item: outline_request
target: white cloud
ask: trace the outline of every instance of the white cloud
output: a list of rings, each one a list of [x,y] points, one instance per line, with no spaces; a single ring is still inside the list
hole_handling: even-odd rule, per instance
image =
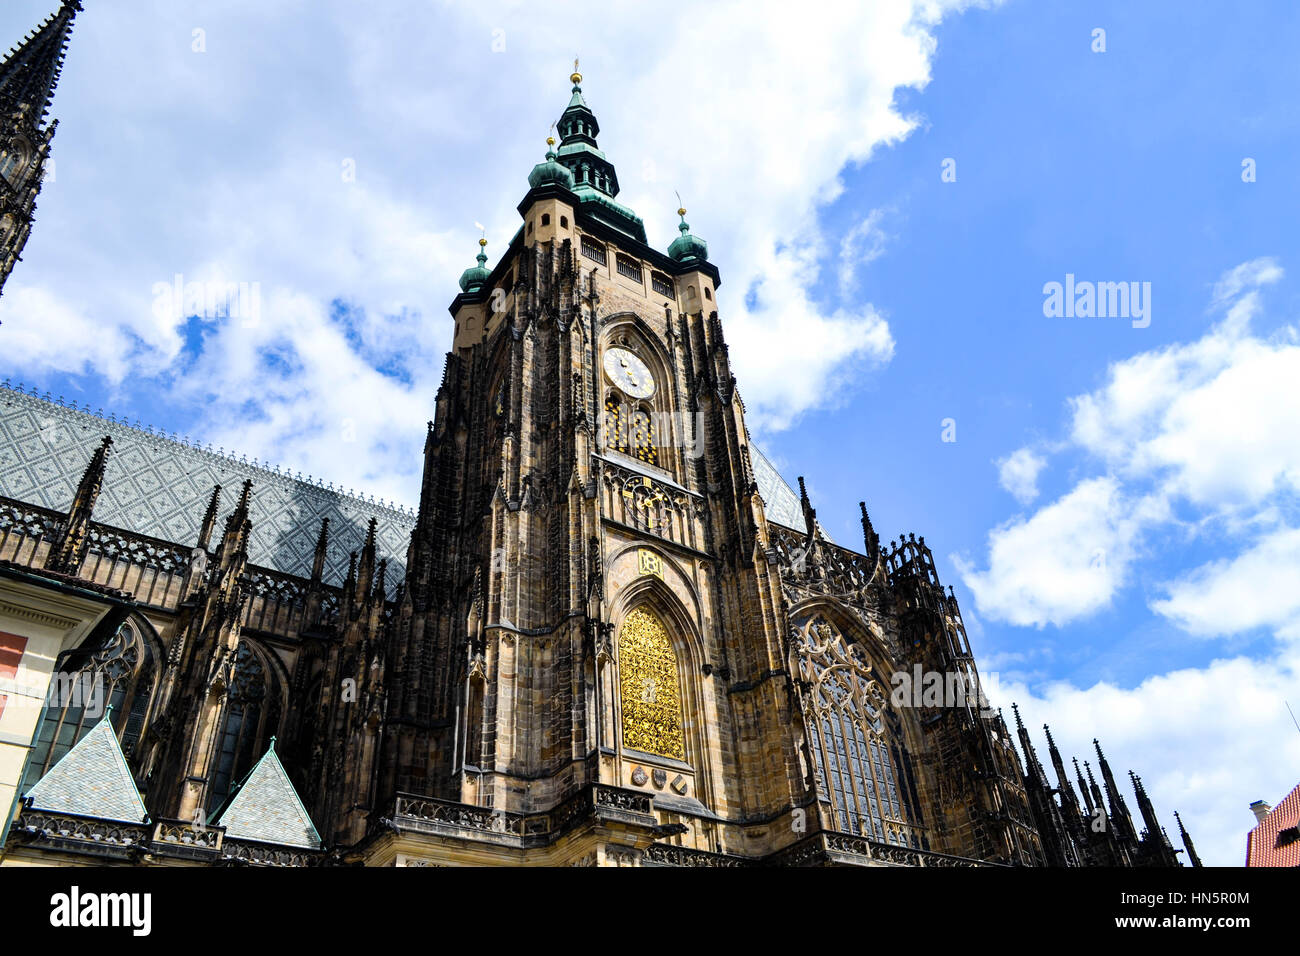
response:
[[[1037,483],[1038,475],[1046,464],[1046,459],[1028,448],[1021,448],[1010,455],[996,462],[999,470],[999,484],[1015,497],[1023,506],[1033,501],[1039,494]]]
[[[1101,389],[1069,400],[1071,446],[1101,471],[1081,479],[1072,491],[1028,517],[1016,519],[990,533],[988,569],[980,572],[967,560],[960,567],[981,611],[992,618],[1020,625],[1066,624],[1105,608],[1123,585],[1140,544],[1153,530],[1179,520],[1187,535],[1265,533],[1275,526],[1300,491],[1300,389],[1300,345],[1291,326],[1264,340],[1251,332],[1250,324],[1261,312],[1258,284],[1276,282],[1283,273],[1272,259],[1259,259],[1229,270],[1215,287],[1215,305],[1224,317],[1198,340],[1141,353],[1111,365]],[[1169,586],[1170,597],[1157,606],[1172,619],[1202,633],[1229,633],[1239,629],[1226,619],[1218,631],[1206,618],[1208,605],[1192,600],[1185,583]],[[1024,502],[1032,493],[1039,466],[1023,448],[1000,462],[1000,483]]]
[[[1025,519],[1016,519],[989,534],[989,570],[978,572],[959,556],[953,558],[965,582],[974,594],[980,614],[1018,625],[1063,624],[1106,606],[1132,560],[1137,526],[1130,516],[1133,507],[1123,499],[1117,482],[1107,477],[1084,481],[1065,496]]]
[[[580,16],[582,5],[397,5],[380,17],[364,17],[342,0],[313,4],[309,20],[297,8],[241,0],[203,11],[206,53],[192,52],[193,11],[169,0],[87,9],[80,17],[56,103],[58,180],[44,191],[34,238],[0,305],[0,318],[18,346],[0,358],[0,373],[31,379],[54,371],[98,373],[129,395],[147,394],[199,413],[186,430],[256,456],[410,501],[418,487],[422,435],[451,331],[446,308],[475,252],[473,221],[486,222],[494,258],[515,231],[527,174],[542,152],[546,128],[567,103],[568,50],[584,51],[585,94],[602,122],[601,145],[620,169],[621,200],[645,217],[651,242],[663,249],[676,236],[673,188],[682,189],[696,233],[707,238],[724,280],[719,299],[737,375],[754,427],[785,427],[810,408],[838,400],[863,374],[891,357],[894,343],[884,314],[867,303],[842,308],[812,300],[824,238],[817,222],[818,204],[839,194],[841,169],[908,135],[918,121],[895,108],[896,90],[928,83],[936,23],[966,2],[843,4],[836,28],[776,0],[659,10],[654,33],[672,39],[673,56],[646,57],[643,17],[615,7],[599,18]],[[152,288],[179,273],[189,282],[217,277],[261,284],[265,327],[252,332],[226,320],[186,328],[152,315]],[[338,430],[340,410],[364,420],[365,454],[341,453],[325,438]],[[663,93],[680,86],[682,62],[711,64],[686,100]],[[0,14],[14,36],[40,17],[39,3]],[[336,298],[351,306],[346,324],[332,318]],[[344,160],[355,161],[355,183],[341,176]],[[124,117],[121,103],[142,105]]]
[[[81,374],[93,369],[111,382],[120,382],[128,372],[135,348],[130,338],[120,329],[112,326],[102,327],[85,311],[73,306],[45,288],[19,285],[15,282],[0,302],[0,317],[4,346],[4,370],[17,380],[30,370],[44,369]]]
[[[1300,530],[1284,529],[1266,535],[1247,551],[1232,558],[1205,564],[1164,587],[1168,597],[1151,603],[1152,609],[1173,620],[1190,633],[1213,636],[1243,632],[1262,627],[1282,628],[1300,618]]]
[[[1229,304],[1243,293],[1264,285],[1271,284],[1281,280],[1285,274],[1274,257],[1262,257],[1241,264],[1224,274],[1216,284],[1213,291],[1212,304],[1217,307]]]
[[[885,251],[885,246],[889,238],[880,225],[886,210],[874,209],[841,237],[839,253],[839,280],[841,295],[851,294],[856,286],[857,272],[861,267],[881,257]]]

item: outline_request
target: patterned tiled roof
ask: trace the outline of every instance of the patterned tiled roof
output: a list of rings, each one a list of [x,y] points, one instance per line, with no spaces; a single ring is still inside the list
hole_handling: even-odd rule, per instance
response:
[[[326,584],[341,585],[347,573],[349,553],[362,547],[370,518],[377,518],[377,556],[388,559],[386,584],[391,594],[404,577],[406,552],[415,522],[414,511],[360,498],[276,469],[217,452],[120,421],[0,384],[0,495],[60,512],[69,507],[85,467],[105,434],[115,441],[93,517],[96,522],[184,546],[193,546],[214,484],[222,485],[221,520],[234,509],[243,480],[252,479],[250,563],[299,577],[309,577],[321,518],[330,518],[330,543],[324,578]],[[753,471],[769,519],[791,528],[804,527],[799,498],[757,445],[750,443]]]
[[[758,485],[763,502],[766,516],[770,520],[794,529],[803,529],[805,523],[799,497],[785,481],[775,467],[757,445],[751,442],[750,447],[754,478]]]
[[[25,796],[30,799],[34,808],[49,811],[75,814],[122,822],[141,823],[146,820],[146,811],[121,750],[107,712],[102,719],[37,782]]]
[[[1281,802],[1249,833],[1247,841],[1247,867],[1300,867],[1300,832],[1296,832],[1300,824],[1300,784]]]
[[[309,816],[275,753],[274,742],[246,779],[219,819],[218,825],[225,827],[227,837],[315,849],[321,848],[321,840]]]
[[[54,510],[67,511],[81,476],[101,438],[108,434],[115,440],[93,518],[96,522],[185,546],[194,545],[214,484],[222,485],[221,519],[234,510],[243,480],[252,479],[250,563],[299,577],[309,577],[321,519],[330,518],[330,543],[324,576],[326,584],[342,585],[348,566],[349,552],[362,549],[370,517],[377,518],[377,556],[389,560],[386,582],[391,592],[404,576],[404,562],[416,516],[411,511],[365,500],[277,470],[202,449],[186,442],[7,387],[0,387],[0,495]]]

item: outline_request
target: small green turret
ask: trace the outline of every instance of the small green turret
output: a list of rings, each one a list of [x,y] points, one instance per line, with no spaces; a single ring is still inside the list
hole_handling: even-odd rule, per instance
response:
[[[566,167],[557,162],[557,157],[553,147],[555,142],[554,137],[547,137],[548,150],[544,162],[536,165],[531,172],[528,178],[529,185],[532,189],[545,184],[558,184],[570,190],[574,189],[574,180],[572,172]]]
[[[708,257],[708,249],[706,241],[691,234],[689,225],[685,220],[686,208],[678,208],[678,214],[682,220],[678,228],[681,234],[669,247],[668,252],[671,257],[678,262],[705,261]]]
[[[461,276],[459,282],[462,292],[471,293],[479,291],[487,283],[491,273],[486,267],[487,256],[485,250],[487,243],[486,237],[479,239],[480,251],[476,258],[478,263],[477,267],[472,267],[464,271]]]

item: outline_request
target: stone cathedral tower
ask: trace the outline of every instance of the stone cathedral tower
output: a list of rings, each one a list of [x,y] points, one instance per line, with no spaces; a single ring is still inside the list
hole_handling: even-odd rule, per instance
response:
[[[975,705],[978,680],[955,601],[941,589],[923,538],[882,546],[863,508],[863,550],[855,553],[828,540],[805,493],[788,527],[771,520],[719,317],[719,272],[684,218],[666,254],[649,246],[641,219],[619,201],[616,169],[597,145],[599,126],[574,72],[572,97],[557,125],[560,141],[533,170],[518,210],[524,222],[493,270],[482,251],[451,306],[456,331],[426,442],[424,479],[404,590],[389,624],[389,639],[360,654],[379,678],[348,750],[360,757],[373,790],[338,808],[335,833],[342,844],[374,839],[372,808],[394,806],[392,844],[412,858],[484,858],[497,845],[454,849],[431,835],[416,839],[420,817],[476,807],[486,829],[523,840],[497,858],[537,846],[535,857],[555,862],[705,859],[796,861],[834,858],[1042,862],[1042,851],[1007,727]],[[948,676],[969,703],[891,706],[891,675],[914,667]]]
[[[0,292],[21,256],[32,226],[37,197],[46,173],[50,146],[58,125],[57,120],[47,124],[46,117],[53,99],[76,14],[83,8],[79,0],[63,0],[59,10],[11,51],[0,66]]]

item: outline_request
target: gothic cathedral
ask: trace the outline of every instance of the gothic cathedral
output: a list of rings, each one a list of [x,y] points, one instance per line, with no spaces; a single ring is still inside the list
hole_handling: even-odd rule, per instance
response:
[[[684,217],[666,253],[649,245],[641,218],[620,202],[616,168],[596,145],[600,127],[575,72],[554,143],[529,175],[517,232],[492,268],[483,245],[450,307],[454,336],[426,438],[418,510],[410,512],[5,382],[0,397],[0,664],[25,681],[0,707],[0,746],[21,739],[25,753],[0,785],[1,862],[231,865],[638,865],[1179,866],[1178,857],[1137,777],[1131,778],[1141,817],[1136,823],[1098,745],[1099,787],[1089,766],[1072,780],[1049,734],[1050,780],[1017,713],[1015,735],[986,701],[955,597],[941,586],[924,537],[881,542],[863,505],[861,543],[832,542],[802,486],[796,495],[751,440],[724,333],[719,272]],[[54,126],[42,127],[78,2],[70,0],[0,66],[4,118],[2,282],[25,240]],[[23,686],[39,706],[18,707]]]

